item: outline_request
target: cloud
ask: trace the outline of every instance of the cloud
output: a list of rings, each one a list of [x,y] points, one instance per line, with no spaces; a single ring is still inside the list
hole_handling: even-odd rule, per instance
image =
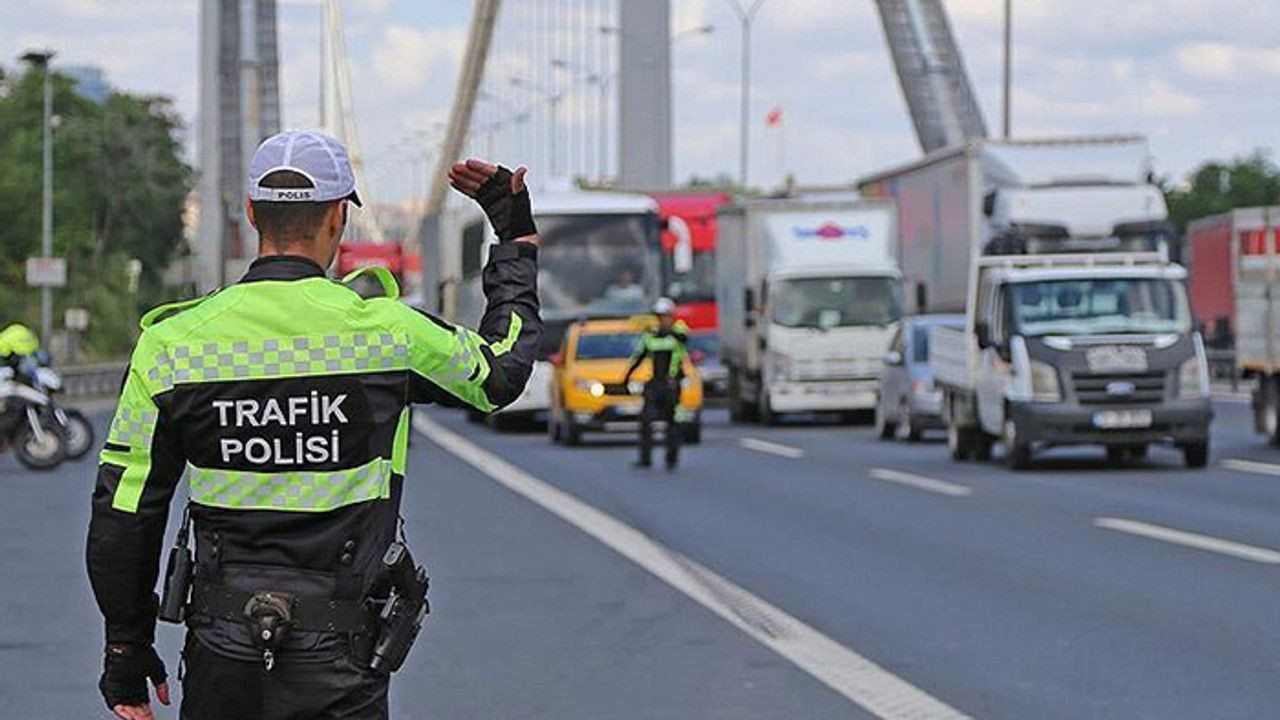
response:
[[[1200,79],[1249,82],[1256,74],[1280,76],[1280,46],[1266,47],[1251,47],[1220,42],[1195,42],[1180,45],[1175,49],[1174,56],[1179,66],[1185,72]]]
[[[445,67],[456,66],[462,55],[465,45],[465,33],[459,29],[442,29],[420,30],[400,25],[388,25],[372,52],[372,62],[378,83],[395,90],[408,90],[423,89],[430,77]]]

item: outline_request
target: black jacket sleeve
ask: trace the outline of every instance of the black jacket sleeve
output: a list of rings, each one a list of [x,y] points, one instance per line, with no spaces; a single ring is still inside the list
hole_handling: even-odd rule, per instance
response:
[[[156,618],[155,589],[170,502],[185,465],[172,424],[163,411],[164,399],[158,404],[146,388],[141,371],[135,363],[127,376],[120,402],[101,456],[94,492],[86,552],[89,577],[97,603],[105,619],[107,643],[152,643]]]
[[[455,326],[425,313],[415,313],[409,322],[412,401],[468,406],[488,412],[510,404],[522,393],[531,373],[542,331],[537,285],[537,247],[524,241],[494,245],[481,279],[488,305],[476,331]]]

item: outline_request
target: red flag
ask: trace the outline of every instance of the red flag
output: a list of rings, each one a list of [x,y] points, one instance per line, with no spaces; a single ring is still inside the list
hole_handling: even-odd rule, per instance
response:
[[[784,117],[783,110],[779,107],[775,107],[766,115],[765,122],[767,127],[776,127],[782,124]]]

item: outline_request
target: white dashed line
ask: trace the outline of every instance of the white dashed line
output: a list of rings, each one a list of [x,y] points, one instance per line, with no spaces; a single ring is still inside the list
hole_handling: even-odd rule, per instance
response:
[[[1227,469],[1258,474],[1276,476],[1280,476],[1280,465],[1263,462],[1238,459],[1228,459],[1221,462],[1221,466]]]
[[[1269,564],[1280,564],[1280,552],[1268,549],[1139,521],[1117,518],[1098,518],[1093,522],[1098,527],[1144,537],[1260,563]]]
[[[414,414],[414,428],[437,445],[509,489],[577,527],[712,612],[881,720],[969,720],[967,716],[777,607],[631,527],[534,476],[446,428],[421,413]]]
[[[803,457],[805,453],[803,449],[762,440],[753,438],[741,438],[739,441],[740,446],[746,449],[775,455],[792,459],[797,459]]]
[[[967,496],[972,494],[972,489],[966,486],[958,484],[885,468],[873,468],[869,474],[872,478],[908,486],[927,491],[949,496]]]

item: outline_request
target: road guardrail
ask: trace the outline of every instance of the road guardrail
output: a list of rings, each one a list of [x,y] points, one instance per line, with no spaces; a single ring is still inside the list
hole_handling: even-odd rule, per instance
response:
[[[110,396],[118,394],[128,365],[127,361],[89,365],[69,366],[58,368],[63,378],[65,395],[77,397]]]

